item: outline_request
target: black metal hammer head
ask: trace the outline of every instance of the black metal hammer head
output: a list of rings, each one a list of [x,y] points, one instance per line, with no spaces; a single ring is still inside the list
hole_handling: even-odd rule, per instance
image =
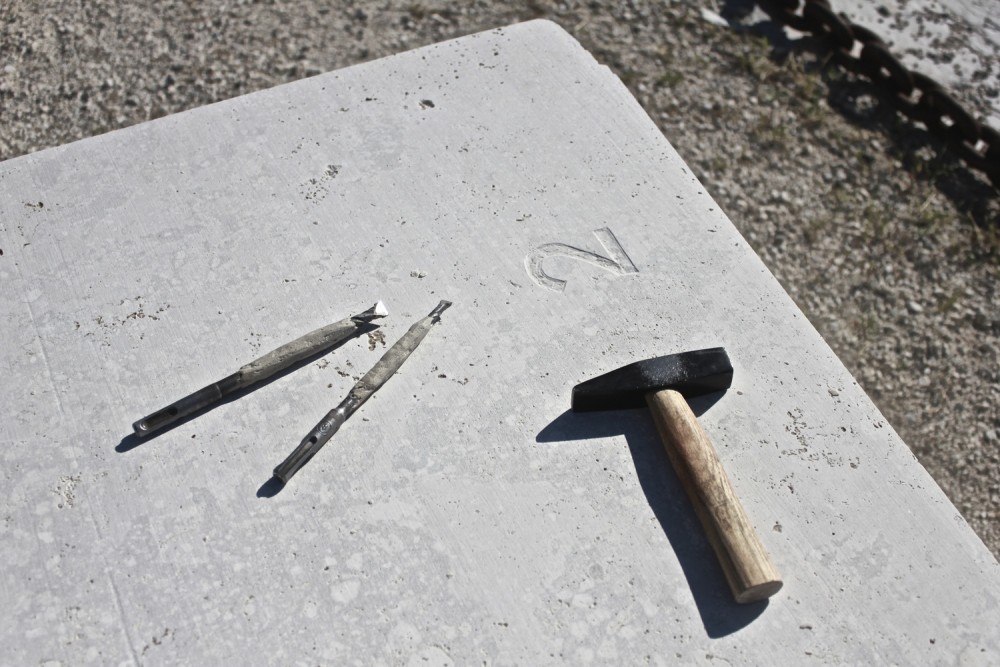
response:
[[[673,389],[688,397],[725,390],[732,385],[733,368],[724,348],[718,347],[658,357],[632,363],[610,372],[583,382],[574,387],[572,395],[572,410],[577,411],[587,411],[644,407],[646,394],[665,389]]]

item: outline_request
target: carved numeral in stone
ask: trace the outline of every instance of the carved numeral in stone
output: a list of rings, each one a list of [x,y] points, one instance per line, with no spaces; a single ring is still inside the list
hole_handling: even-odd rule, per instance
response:
[[[638,270],[608,227],[592,231],[607,253],[607,257],[562,243],[548,243],[534,249],[525,257],[525,267],[530,277],[540,286],[556,291],[564,291],[567,282],[549,275],[543,270],[543,263],[546,258],[553,256],[564,256],[584,261],[595,265],[616,275],[637,274]]]

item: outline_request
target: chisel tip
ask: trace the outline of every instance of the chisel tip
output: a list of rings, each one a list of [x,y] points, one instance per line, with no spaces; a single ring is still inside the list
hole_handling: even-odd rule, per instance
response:
[[[452,301],[442,300],[431,312],[428,316],[435,318],[436,321],[440,316],[446,309],[452,305]]]
[[[386,317],[388,315],[388,311],[383,302],[380,299],[376,304],[364,312],[354,316],[351,319],[360,324],[361,323],[370,322],[375,319]]]

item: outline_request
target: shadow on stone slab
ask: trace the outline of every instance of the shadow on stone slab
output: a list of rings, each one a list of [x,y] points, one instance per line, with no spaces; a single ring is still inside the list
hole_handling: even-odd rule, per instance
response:
[[[271,476],[257,491],[255,497],[262,498],[271,498],[275,496],[285,488],[285,484],[276,477]]]
[[[536,437],[537,443],[554,443],[624,435],[631,453],[640,485],[654,514],[671,545],[688,583],[707,634],[711,638],[718,638],[733,634],[753,622],[768,606],[767,600],[751,604],[736,604],[723,572],[661,443],[651,415],[644,409],[616,411],[577,413],[566,411],[543,429]],[[704,397],[706,401],[692,401],[692,409],[699,415],[720,398],[721,394]]]

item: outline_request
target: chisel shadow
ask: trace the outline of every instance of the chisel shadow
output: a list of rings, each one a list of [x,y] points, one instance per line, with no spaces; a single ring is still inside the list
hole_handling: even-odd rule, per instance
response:
[[[272,476],[261,485],[256,493],[256,498],[272,498],[282,491],[285,487],[285,485],[281,480],[276,477]]]
[[[719,638],[735,633],[753,622],[768,606],[767,600],[751,604],[737,604],[728,586],[724,574],[662,445],[651,415],[646,409],[577,413],[568,410],[544,428],[536,437],[536,443],[552,443],[624,435],[636,469],[637,478],[651,508],[674,551],[689,586],[707,635],[711,638]],[[692,408],[698,415],[704,412],[719,396],[691,400]]]
[[[126,453],[196,419],[220,407],[242,398],[316,361],[350,341],[364,334],[369,333],[377,329],[376,325],[369,323],[358,327],[356,333],[331,347],[316,353],[261,381],[226,396],[217,402],[202,408],[144,437],[140,437],[134,433],[130,434],[122,439],[114,448],[117,453]],[[192,386],[191,391],[198,388]]]

